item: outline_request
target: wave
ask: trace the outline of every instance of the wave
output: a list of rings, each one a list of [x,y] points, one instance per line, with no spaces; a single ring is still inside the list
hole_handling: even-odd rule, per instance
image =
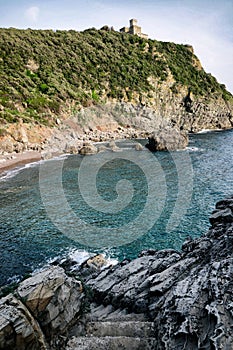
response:
[[[7,171],[2,173],[0,176],[0,181],[5,181],[14,177],[15,176],[24,169],[25,166],[20,166],[22,167],[17,167],[12,170],[7,170]]]
[[[89,252],[85,250],[73,249],[72,249],[67,252],[52,258],[48,258],[46,262],[42,263],[41,263],[36,267],[31,266],[31,273],[27,273],[28,277],[32,274],[32,276],[42,271],[49,266],[53,265],[56,262],[58,262],[58,265],[62,265],[65,262],[70,260],[75,264],[72,264],[71,271],[76,269],[89,259],[97,255],[102,255],[106,262],[103,266],[102,269],[103,269],[109,266],[113,266],[119,263],[118,259],[111,258],[106,252],[96,254],[96,253]],[[24,277],[24,274],[18,275],[20,274],[15,274],[7,279],[6,283],[3,287],[8,285],[20,283]]]
[[[221,129],[203,129],[199,131],[198,130],[197,134],[202,134],[214,132],[224,131]]]
[[[204,149],[196,147],[192,147],[188,146],[190,147],[186,147],[185,151],[186,150],[190,152],[203,152],[204,150]]]
[[[17,166],[13,169],[12,170],[8,170],[0,175],[0,181],[5,181],[10,179],[14,177],[22,171],[29,168],[35,167],[45,161],[41,160],[40,161],[29,163],[23,165]]]
[[[22,279],[22,275],[14,275],[10,277],[7,279],[6,285],[12,284],[16,284],[20,282]]]
[[[96,253],[91,253],[85,250],[81,250],[75,249],[76,250],[72,250],[68,253],[68,257],[69,258],[75,262],[76,262],[76,264],[80,266],[83,263],[90,258],[96,256]],[[101,254],[105,260],[106,261],[106,265],[105,263],[104,267],[112,265],[116,265],[118,262],[118,260],[110,257],[106,252],[102,252],[104,253],[98,253],[98,255]],[[63,259],[65,260],[64,261],[67,259],[67,257]]]
[[[44,266],[54,264],[54,262],[58,262],[60,266],[61,265],[68,260],[70,260],[74,263],[72,269],[77,269],[77,267],[82,265],[83,263],[89,259],[94,257],[97,255],[102,255],[106,262],[103,267],[104,268],[108,266],[112,266],[116,265],[119,261],[118,259],[112,258],[105,252],[99,253],[88,252],[87,250],[73,249],[72,249],[67,252],[62,254],[62,256],[57,256],[51,259],[51,258],[47,260],[47,264]],[[39,269],[39,270],[43,269],[43,267]],[[38,269],[36,270],[38,273]]]
[[[37,167],[41,164],[45,163],[46,162],[57,160],[62,160],[66,159],[71,155],[69,154],[62,154],[62,155],[54,157],[48,160],[41,160],[25,164],[22,164],[17,166],[12,169],[5,171],[0,174],[0,181],[5,181],[10,179],[14,177],[22,171],[26,169]]]

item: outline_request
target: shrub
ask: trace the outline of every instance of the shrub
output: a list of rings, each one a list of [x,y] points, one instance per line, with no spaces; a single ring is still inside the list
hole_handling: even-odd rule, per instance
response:
[[[177,91],[176,87],[182,85],[190,88],[193,94],[207,96],[214,94],[228,100],[232,99],[232,95],[226,90],[225,85],[220,85],[215,78],[201,70],[196,68],[193,62],[197,62],[197,58],[187,46],[153,40],[145,40],[136,36],[115,32],[104,27],[101,31],[92,28],[80,33],[73,30],[68,31],[36,30],[0,29],[0,103],[6,110],[1,115],[1,119],[13,123],[17,118],[14,107],[18,103],[28,105],[28,109],[23,116],[27,121],[31,119],[45,124],[49,121],[45,116],[49,108],[54,114],[60,115],[60,105],[68,99],[84,106],[89,106],[94,103],[101,103],[108,97],[122,100],[126,94],[129,101],[135,92],[141,97],[152,92],[154,88],[148,82],[148,78],[154,78],[161,82],[166,79],[170,70],[175,80],[175,85],[171,88],[173,92]],[[106,91],[102,95],[101,91]]]
[[[44,83],[42,83],[41,85],[40,83],[39,90],[43,93],[47,93],[49,89],[48,85]]]

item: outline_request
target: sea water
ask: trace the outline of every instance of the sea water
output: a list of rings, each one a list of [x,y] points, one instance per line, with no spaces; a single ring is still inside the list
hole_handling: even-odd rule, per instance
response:
[[[86,156],[73,155],[27,165],[1,175],[0,186],[0,285],[19,279],[24,275],[41,266],[51,259],[71,255],[80,261],[90,253],[104,253],[107,257],[120,260],[125,258],[132,259],[145,249],[180,249],[187,236],[198,237],[206,232],[209,226],[208,218],[214,208],[216,201],[233,194],[233,131],[203,133],[190,136],[189,146],[184,151],[150,153],[134,150],[135,142],[127,140],[116,142],[120,152],[107,152],[109,159],[102,155],[103,165],[98,155]],[[88,159],[89,165],[83,163],[85,158]],[[95,178],[95,184],[88,181]],[[145,214],[141,214],[146,207]],[[145,141],[139,141],[144,145]]]

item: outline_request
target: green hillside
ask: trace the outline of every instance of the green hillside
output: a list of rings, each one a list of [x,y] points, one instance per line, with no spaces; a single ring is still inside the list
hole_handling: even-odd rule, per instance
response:
[[[94,103],[103,103],[110,99],[132,101],[135,92],[144,97],[151,97],[157,87],[149,82],[152,78],[159,82],[165,81],[171,72],[175,82],[170,88],[175,95],[182,85],[188,87],[194,95],[207,97],[221,96],[226,100],[232,99],[232,95],[226,91],[225,86],[218,83],[214,77],[203,70],[197,58],[193,53],[190,46],[152,40],[146,40],[135,36],[104,29],[100,30],[90,29],[80,32],[73,31],[31,30],[12,29],[0,29],[0,119],[1,123],[18,121],[20,117],[25,122],[33,120],[44,124],[52,124],[56,116],[60,115],[67,104],[72,105],[74,110],[81,106],[88,106]]]

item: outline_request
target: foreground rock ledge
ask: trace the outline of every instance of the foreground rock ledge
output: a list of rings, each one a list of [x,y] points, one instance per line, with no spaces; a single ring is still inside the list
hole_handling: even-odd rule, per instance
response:
[[[65,349],[69,350],[114,349],[162,349],[233,349],[233,278],[233,196],[217,203],[216,208],[210,218],[211,227],[206,235],[194,240],[189,239],[184,243],[181,251],[167,250],[142,252],[138,258],[132,261],[124,261],[117,265],[101,269],[100,258],[85,262],[79,267],[71,260],[60,263],[60,266],[51,266],[21,283],[15,292],[0,300],[0,349]],[[53,265],[59,265],[58,261]]]

